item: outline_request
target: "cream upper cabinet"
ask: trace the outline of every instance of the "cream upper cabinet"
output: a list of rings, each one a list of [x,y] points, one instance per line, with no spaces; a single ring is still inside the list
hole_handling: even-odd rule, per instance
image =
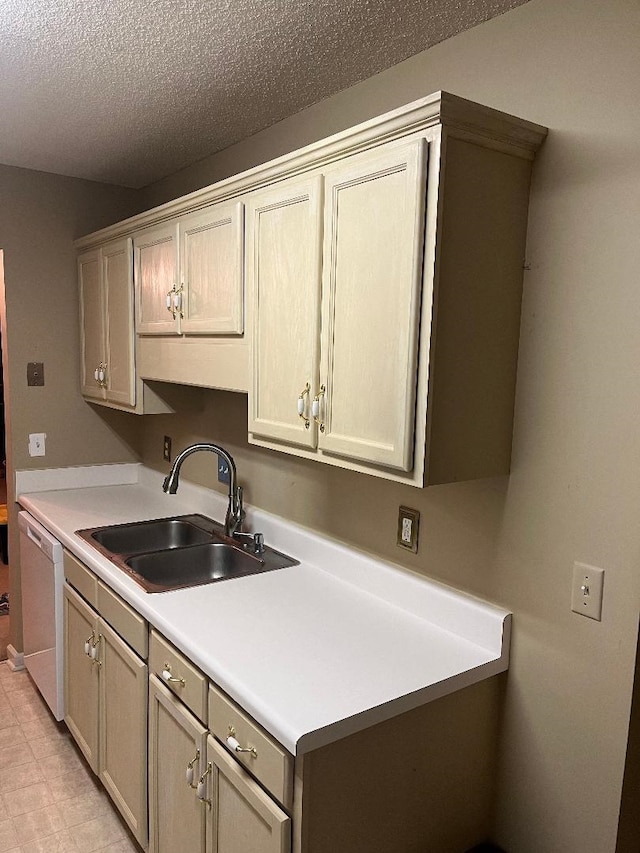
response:
[[[243,331],[243,206],[241,202],[209,206],[163,224],[148,228],[134,236],[136,294],[137,298],[137,333],[144,335],[158,334],[241,335]]]
[[[179,239],[181,272],[180,331],[187,334],[242,334],[244,321],[243,300],[244,277],[243,272],[243,205],[239,201],[231,204],[215,205],[182,217],[179,221]]]
[[[253,319],[252,382],[249,400],[249,430],[257,435],[268,436],[277,441],[313,448],[317,445],[317,426],[311,415],[312,394],[317,392],[319,373],[319,357],[322,218],[322,182],[320,176],[310,180],[286,183],[256,195],[247,204],[248,253],[247,260],[248,279],[251,283],[251,299]]]
[[[101,249],[94,249],[81,254],[77,260],[81,322],[81,349],[82,353],[81,372],[81,386],[83,395],[90,398],[104,399],[105,393],[104,385],[100,382],[98,372],[104,360],[104,326],[105,322],[102,283]]]
[[[178,224],[174,221],[147,228],[133,236],[134,253],[134,274],[136,298],[136,331],[142,334],[173,334],[179,331],[178,325],[181,297],[179,284],[178,253]]]
[[[248,441],[253,444],[419,487],[509,474],[531,164],[548,131],[542,127],[444,92],[439,92],[75,241],[82,253],[81,280],[85,296],[98,289],[102,265],[92,252],[117,238],[133,237],[136,304],[136,363],[137,379],[249,392]],[[95,345],[101,332],[85,335],[83,393],[103,403],[107,390],[91,384],[94,372],[102,383],[104,355]],[[86,305],[85,329],[100,329],[100,316]],[[124,394],[124,375],[113,385]]]
[[[248,428],[253,437],[310,448],[325,454],[408,471],[412,467],[426,177],[426,142],[421,138],[407,145],[351,157],[339,166],[305,182],[287,182],[269,192],[259,194],[248,203],[249,278],[253,313],[253,375]]]
[[[325,175],[325,218],[320,386],[315,393],[319,436],[318,445],[321,452],[409,472],[413,464],[414,421],[426,182],[426,142],[421,139],[406,147],[392,148],[387,152],[357,156]]]
[[[81,254],[78,259],[78,274],[80,294],[82,366],[82,392],[87,398],[133,407],[136,403],[135,364],[135,351],[131,241],[128,237]]]

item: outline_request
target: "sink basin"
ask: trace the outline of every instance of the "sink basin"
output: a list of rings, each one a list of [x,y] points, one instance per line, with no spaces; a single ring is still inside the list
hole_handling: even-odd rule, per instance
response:
[[[222,542],[212,542],[205,544],[182,548],[176,551],[166,550],[129,557],[125,562],[148,585],[165,589],[196,585],[242,576],[264,570],[266,564],[262,559],[236,547]]]
[[[101,545],[107,551],[118,554],[130,554],[178,548],[207,542],[211,540],[211,533],[183,518],[169,518],[114,526],[93,531],[91,535],[94,541]]]
[[[222,525],[202,515],[189,515],[80,530],[76,533],[129,575],[148,592],[162,592],[265,572],[299,564],[296,560],[265,546],[261,554],[255,554],[250,543],[245,547],[238,541],[225,536]]]

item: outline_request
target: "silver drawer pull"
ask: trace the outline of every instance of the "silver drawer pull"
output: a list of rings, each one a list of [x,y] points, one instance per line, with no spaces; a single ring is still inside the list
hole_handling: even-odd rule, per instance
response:
[[[229,734],[226,740],[227,744],[231,750],[237,753],[246,753],[250,754],[255,758],[257,758],[257,751],[255,747],[242,747],[239,742],[235,737],[235,729],[231,726],[228,727]]]
[[[185,680],[182,678],[173,676],[171,672],[171,667],[169,663],[165,663],[164,668],[161,674],[163,680],[167,683],[178,683],[185,687]]]

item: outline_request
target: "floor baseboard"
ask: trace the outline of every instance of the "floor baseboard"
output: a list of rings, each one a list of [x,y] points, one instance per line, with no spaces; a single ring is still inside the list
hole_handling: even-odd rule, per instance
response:
[[[10,643],[7,647],[7,661],[8,667],[14,671],[20,671],[25,669],[24,658],[23,653],[17,651]]]

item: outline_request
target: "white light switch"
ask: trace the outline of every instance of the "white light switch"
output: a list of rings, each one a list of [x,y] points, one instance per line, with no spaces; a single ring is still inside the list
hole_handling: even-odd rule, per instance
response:
[[[42,433],[35,434],[29,434],[29,442],[28,449],[30,457],[41,456],[45,456],[45,444],[46,434]]]
[[[575,612],[601,622],[604,570],[586,564],[575,562],[573,570],[572,597],[571,609]]]

